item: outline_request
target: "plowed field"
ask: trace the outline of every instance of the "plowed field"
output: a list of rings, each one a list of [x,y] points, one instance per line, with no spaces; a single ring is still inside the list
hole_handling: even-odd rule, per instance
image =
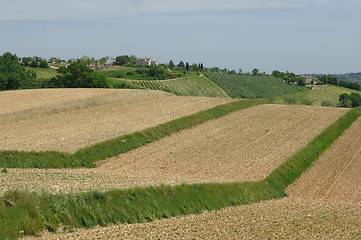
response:
[[[55,234],[44,233],[43,238],[46,239],[358,239],[361,235],[361,206],[311,201],[309,202],[302,199],[294,198],[286,198],[279,200],[275,200],[249,205],[228,208],[218,211],[212,211],[197,215],[190,215],[158,220],[148,223],[116,225],[104,228],[98,227],[94,229],[86,230],[77,230],[73,233]]]
[[[0,192],[12,189],[37,190],[44,187],[54,192],[71,192],[92,190],[96,189],[101,190],[139,186],[144,186],[164,184],[171,184],[213,182],[250,181],[262,179],[294,153],[305,145],[325,128],[347,111],[347,109],[300,106],[260,105],[251,108],[235,112],[224,117],[201,124],[189,130],[185,130],[122,155],[104,161],[95,169],[44,170],[40,169],[8,169],[9,173],[2,176],[0,186]]]
[[[316,199],[324,199],[328,201],[347,202],[361,204],[361,118],[359,118],[338,140],[329,150],[324,153],[306,173],[287,189],[287,193],[292,196]]]
[[[82,147],[122,135],[157,125],[174,119],[235,100],[197,97],[180,97],[161,91],[90,89],[73,89],[67,90],[57,89],[55,90],[33,90],[4,92],[0,94],[0,103],[3,108],[0,113],[0,150],[55,150],[73,152]]]

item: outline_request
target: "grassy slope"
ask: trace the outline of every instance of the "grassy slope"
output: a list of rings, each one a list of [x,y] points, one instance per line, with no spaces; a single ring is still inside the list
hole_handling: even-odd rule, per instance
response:
[[[227,94],[233,98],[271,98],[277,96],[283,95],[288,93],[292,93],[299,92],[305,89],[305,88],[287,84],[281,79],[270,76],[259,76],[243,75],[220,73],[211,73],[209,72],[204,75],[209,78],[219,86],[226,91]]]
[[[29,70],[35,72],[37,80],[42,78],[45,79],[51,78],[56,76],[57,74],[56,69],[50,68],[30,68],[29,66]]]
[[[284,191],[287,186],[301,176],[324,151],[347,129],[361,116],[361,108],[355,108],[345,114],[321,133],[305,147],[293,155],[284,163],[269,174],[264,180],[255,182],[216,184],[204,184],[182,185],[172,187],[168,186],[141,188],[136,188],[125,190],[114,190],[101,193],[97,191],[77,194],[57,195],[45,193],[34,193],[8,192],[0,200],[0,221],[2,227],[0,231],[0,237],[15,238],[25,234],[36,234],[45,228],[54,232],[59,226],[76,227],[93,227],[97,225],[104,226],[113,223],[131,223],[149,221],[159,218],[163,218],[185,214],[200,213],[205,210],[213,210],[228,206],[253,203],[263,200],[278,198],[286,196]]]
[[[309,90],[297,93],[289,94],[286,95],[281,97],[277,97],[274,101],[274,103],[281,104],[287,104],[286,98],[290,96],[295,98],[296,102],[295,104],[302,105],[306,105],[321,106],[323,102],[327,101],[331,104],[325,104],[327,105],[335,107],[338,103],[340,94],[345,93],[361,93],[361,91],[354,90],[341,87],[337,86],[332,86],[332,87],[324,89]]]

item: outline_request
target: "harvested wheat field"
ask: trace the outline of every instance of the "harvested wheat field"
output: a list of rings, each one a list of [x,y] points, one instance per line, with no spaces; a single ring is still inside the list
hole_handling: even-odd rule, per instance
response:
[[[45,239],[355,239],[361,237],[361,206],[313,201],[307,201],[297,198],[283,198],[285,199],[275,200],[248,205],[227,208],[217,211],[206,212],[198,215],[190,215],[158,220],[149,223],[129,224],[123,224],[106,227],[98,227],[88,230],[82,229],[78,229],[71,233],[50,234],[49,232],[44,232],[40,238]]]
[[[124,89],[125,90],[113,89],[95,89],[90,88],[88,89],[48,89],[26,90],[4,91],[0,92],[0,114],[4,114],[31,109],[72,101],[98,96],[121,91],[131,91]]]
[[[162,91],[128,90],[82,89],[61,90],[33,90],[5,92],[0,94],[1,104],[12,102],[1,112],[0,117],[0,150],[22,150],[27,151],[54,150],[70,152],[74,152],[78,149],[95,143],[157,125],[168,121],[222,104],[230,102],[235,100],[198,97],[179,97]]]
[[[333,146],[324,153],[314,164],[314,165],[289,187],[287,188],[286,193],[292,196],[315,199],[323,199],[328,201],[345,202],[353,203],[361,205],[361,121],[361,117],[333,144]]]
[[[127,188],[137,186],[144,186],[166,184],[174,185],[184,183],[228,182],[261,180],[294,153],[305,145],[325,128],[346,112],[348,109],[299,106],[267,105],[261,105],[238,111],[218,119],[201,124],[191,129],[182,131],[124,154],[111,158],[99,163],[96,169],[52,169],[48,170],[40,169],[9,169],[9,174],[4,175],[0,180],[0,193],[9,190],[18,189],[35,191],[43,188],[58,193],[62,193],[95,190],[107,190],[115,188]]]
[[[358,119],[319,159],[305,174],[286,190],[290,197],[253,204],[227,208],[217,211],[206,212],[198,215],[190,215],[158,220],[149,223],[123,224],[106,227],[98,227],[88,230],[78,229],[71,233],[51,234],[45,231],[40,237],[44,239],[185,239],[361,239],[361,228],[360,175],[360,141],[361,119]]]

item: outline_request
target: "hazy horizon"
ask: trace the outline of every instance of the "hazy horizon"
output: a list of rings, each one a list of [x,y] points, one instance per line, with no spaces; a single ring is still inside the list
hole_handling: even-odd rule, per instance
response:
[[[177,1],[171,0],[110,0],[102,3],[94,0],[35,1],[18,0],[10,1],[0,0],[0,27],[2,35],[0,39],[0,53],[11,52],[20,57],[26,56],[57,57],[66,59],[86,56],[100,58],[105,56],[114,57],[121,55],[135,55],[139,57],[150,57],[166,64],[172,59],[176,65],[180,61],[192,63],[202,63],[207,67],[217,67],[251,72],[254,67],[271,74],[274,69],[298,73],[340,73],[361,72],[361,33],[358,29],[361,22],[359,11],[361,7],[361,1],[353,0],[306,0],[302,1],[290,0],[245,0],[241,1],[231,0],[218,1],[214,0]]]

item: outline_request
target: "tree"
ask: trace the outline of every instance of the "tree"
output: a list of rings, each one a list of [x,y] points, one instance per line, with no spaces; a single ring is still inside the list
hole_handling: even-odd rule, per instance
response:
[[[174,62],[171,60],[170,60],[169,64],[168,64],[170,69],[173,69],[175,66]]]
[[[66,67],[62,66],[56,71],[60,74],[54,78],[52,78],[51,83],[54,87],[65,88],[108,88],[110,85],[106,77],[91,69],[83,63],[79,62],[75,62]]]
[[[305,78],[299,77],[295,80],[297,80],[297,84],[300,86],[305,86],[306,85],[306,81]]]
[[[186,62],[186,66],[185,66],[187,71],[189,71],[190,67],[188,62]]]
[[[185,68],[185,65],[183,61],[180,61],[178,65],[179,68]]]
[[[19,58],[14,54],[9,53],[11,52],[5,52],[0,58],[0,90],[19,89],[25,89],[35,87],[36,77],[35,73],[29,72],[19,62]]]
[[[115,65],[122,66],[128,63],[129,62],[129,58],[128,55],[123,55],[121,56],[117,56],[116,59]]]
[[[110,57],[106,56],[100,59],[100,63],[103,64],[108,63],[106,62],[110,59],[108,58]]]
[[[47,61],[43,60],[42,60],[39,65],[40,68],[48,68],[49,67]]]
[[[339,100],[341,104],[342,107],[353,107],[351,108],[357,107],[361,105],[361,95],[356,93],[351,93],[350,95],[345,93],[344,93],[340,95]]]
[[[257,74],[258,76],[259,70],[260,69],[255,68],[252,70],[252,75],[256,76]]]
[[[127,62],[131,65],[135,66],[136,64],[136,56],[134,55],[130,55],[129,58],[129,62]]]

